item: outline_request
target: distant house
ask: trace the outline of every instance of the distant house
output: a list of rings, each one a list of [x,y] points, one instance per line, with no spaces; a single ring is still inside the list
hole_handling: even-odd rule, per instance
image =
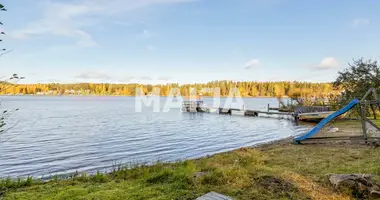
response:
[[[66,90],[65,93],[70,94],[76,94],[76,91],[74,90]]]

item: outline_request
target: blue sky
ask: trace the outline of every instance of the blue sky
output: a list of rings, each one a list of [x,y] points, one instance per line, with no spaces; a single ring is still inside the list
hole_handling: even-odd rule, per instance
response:
[[[5,76],[17,73],[27,78],[24,83],[50,82],[69,83],[77,82],[142,83],[160,83],[173,82],[184,83],[205,82],[213,80],[266,81],[294,80],[320,82],[333,81],[338,70],[342,70],[354,58],[361,57],[379,59],[380,34],[380,2],[375,0],[323,0],[315,1],[293,0],[42,0],[38,1],[26,0],[0,0],[9,11],[0,13],[0,18],[4,25],[0,27],[7,34],[1,47],[14,50],[0,58],[0,75]]]

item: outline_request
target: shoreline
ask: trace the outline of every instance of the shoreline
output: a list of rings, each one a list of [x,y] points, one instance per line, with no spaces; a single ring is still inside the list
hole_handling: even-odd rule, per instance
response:
[[[97,94],[79,95],[72,95],[68,94],[60,95],[46,95],[28,94],[21,95],[13,94],[0,94],[0,97],[137,97],[134,95],[101,95]],[[279,98],[276,96],[240,96],[240,98]],[[214,96],[202,96],[202,98],[214,98]],[[220,98],[227,98],[230,96],[220,96]],[[160,95],[159,97],[170,97],[168,96]],[[284,96],[280,98],[289,98],[288,96]],[[184,98],[187,96],[180,96]],[[145,95],[145,96],[150,97],[149,95]]]
[[[348,142],[340,143],[307,144],[295,145],[292,141],[293,135],[282,139],[266,142],[248,147],[244,147],[199,158],[173,162],[159,162],[149,165],[142,165],[119,166],[109,173],[98,173],[90,175],[83,172],[76,173],[69,177],[55,177],[49,180],[38,180],[30,177],[25,180],[0,180],[0,196],[4,199],[47,199],[51,198],[66,199],[74,199],[78,198],[91,199],[119,198],[126,199],[194,199],[209,192],[214,191],[235,199],[349,199],[353,198],[354,191],[342,191],[336,190],[327,178],[327,174],[373,174],[376,180],[380,180],[380,149],[372,146]],[[343,129],[342,133],[352,129],[350,121],[342,121],[335,125]],[[321,134],[326,134],[323,130]]]
[[[289,142],[290,138],[283,139],[251,147],[242,148],[201,158],[169,163],[157,163],[153,165],[139,165],[129,169],[117,169],[109,174],[99,173],[90,176],[84,173],[65,179],[54,179],[44,182],[39,182],[30,179],[9,185],[4,191],[3,199],[13,199],[18,198],[22,199],[71,198],[90,198],[102,199],[106,198],[141,199],[193,199],[211,191],[217,192],[231,197],[235,199],[249,199],[253,198],[260,199],[307,199],[311,197],[337,197],[334,199],[349,199],[350,193],[344,193],[336,191],[327,182],[326,174],[333,173],[366,173],[379,175],[380,167],[377,160],[372,158],[376,155],[380,155],[380,148],[373,148],[368,146],[352,144],[338,145],[295,145]],[[352,161],[352,157],[359,157],[362,159]],[[308,188],[304,185],[314,185],[313,188]]]
[[[282,139],[199,158],[169,163],[158,162],[152,165],[137,165],[131,168],[118,168],[109,173],[98,173],[91,175],[83,173],[64,179],[55,178],[47,181],[40,181],[29,178],[25,180],[11,182],[10,180],[0,181],[0,192],[3,191],[3,199],[35,199],[58,198],[77,198],[81,197],[103,199],[107,197],[137,199],[194,199],[211,191],[218,192],[236,199],[276,199],[280,198],[289,199],[307,199],[316,195],[320,196],[349,199],[350,193],[344,193],[336,191],[327,182],[326,174],[333,173],[368,173],[380,176],[380,167],[375,155],[380,155],[380,148],[375,148],[364,145],[353,144],[293,145],[290,137]],[[306,187],[302,184],[314,185],[312,189]]]

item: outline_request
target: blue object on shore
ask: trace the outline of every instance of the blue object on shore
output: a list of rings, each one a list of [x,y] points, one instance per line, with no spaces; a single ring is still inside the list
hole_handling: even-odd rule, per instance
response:
[[[294,142],[295,144],[299,144],[302,141],[306,140],[310,138],[319,132],[325,125],[339,116],[347,112],[353,108],[355,106],[361,102],[357,99],[353,99],[350,103],[341,109],[337,111],[325,118],[321,121],[309,132],[304,135],[294,138]]]

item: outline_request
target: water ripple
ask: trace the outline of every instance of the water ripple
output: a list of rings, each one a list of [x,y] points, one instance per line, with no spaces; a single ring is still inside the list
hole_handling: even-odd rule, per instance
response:
[[[151,108],[144,108],[142,113],[134,113],[134,98],[128,97],[0,97],[5,108],[17,108],[21,110],[10,117],[10,121],[20,121],[19,125],[12,129],[8,136],[13,139],[0,145],[0,177],[50,176],[57,174],[72,173],[76,171],[85,171],[92,173],[98,170],[105,171],[110,171],[115,163],[134,163],[139,162],[152,163],[158,160],[171,161],[194,158],[254,145],[303,133],[311,127],[298,126],[288,120],[271,118],[253,118],[241,116],[233,116],[213,114],[192,113],[182,113],[178,110],[172,110],[167,113],[154,113]],[[263,109],[269,102],[273,105],[279,105],[276,99],[245,98],[245,102],[249,108]],[[165,99],[161,101],[164,106]]]

